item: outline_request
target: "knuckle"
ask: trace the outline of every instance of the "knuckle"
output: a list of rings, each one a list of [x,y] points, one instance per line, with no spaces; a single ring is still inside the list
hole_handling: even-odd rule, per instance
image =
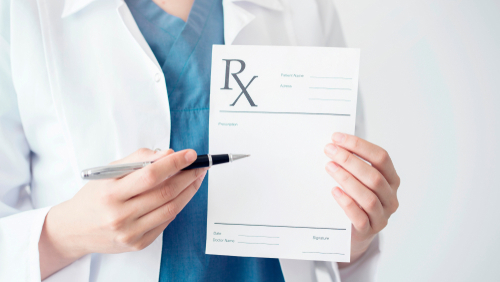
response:
[[[401,179],[400,179],[399,175],[396,175],[395,188],[398,189],[401,183]]]
[[[167,227],[173,220],[175,220],[176,216],[177,215],[173,215],[168,221]]]
[[[115,240],[120,244],[126,246],[133,246],[134,238],[135,237],[131,235],[133,234],[126,233],[122,233],[118,235],[117,235]]]
[[[200,184],[198,181],[200,180],[195,180],[197,181],[189,185],[190,186],[186,189],[189,189],[190,196],[191,198],[195,195],[198,190],[200,185],[201,185],[201,181]]]
[[[350,210],[354,209],[358,207],[356,203],[351,199],[349,199],[345,205],[346,209]]]
[[[147,156],[151,155],[151,154],[153,151],[147,148],[141,148],[137,150],[137,154],[141,157]]]
[[[352,159],[351,159],[353,155],[350,153],[346,151],[345,151],[342,157],[342,161],[341,159],[342,164],[346,164],[350,163]]]
[[[348,173],[344,171],[341,171],[339,178],[339,181],[343,183],[345,183],[349,181],[351,177],[352,176]]]
[[[113,231],[119,231],[122,227],[124,223],[124,219],[121,216],[112,214],[112,215],[109,216],[106,222],[109,229]]]
[[[364,217],[357,222],[357,225],[360,230],[367,230],[370,226],[368,218],[366,216]]]
[[[138,205],[129,205],[125,211],[121,213],[122,216],[124,221],[125,221],[138,214],[140,210],[140,206]]]
[[[200,176],[201,176],[202,172],[203,174],[203,169],[200,168],[198,169],[193,170],[193,177],[196,178]]]
[[[384,149],[380,149],[380,154],[379,152],[378,159],[379,163],[385,163],[389,161],[390,159],[388,152]]]
[[[388,224],[388,219],[386,218],[384,218],[381,222],[379,226],[378,225],[378,230],[376,231],[379,231],[385,228]]]
[[[101,203],[107,206],[110,205],[115,202],[116,198],[116,196],[114,192],[113,192],[109,189],[102,189],[101,192],[100,199]]]
[[[378,199],[375,195],[371,195],[367,197],[364,207],[368,212],[371,212],[375,210],[377,206],[378,200]]]
[[[349,136],[348,138],[351,144],[352,149],[355,150],[359,148],[360,143],[360,139],[358,137],[354,136]]]
[[[201,186],[202,184],[204,179],[202,178],[198,178],[196,181],[195,185],[194,185],[197,191]]]
[[[175,170],[177,171],[182,169],[182,163],[179,159],[179,157],[175,156],[172,159],[172,164]]]
[[[369,176],[370,178],[370,184],[371,188],[379,187],[382,186],[383,182],[383,178],[381,174],[376,172],[374,172]]]
[[[166,203],[164,210],[164,214],[165,218],[170,218],[175,217],[178,213],[179,209],[177,204],[173,203],[168,203],[167,205]]]
[[[153,186],[156,182],[156,176],[154,172],[150,169],[145,168],[142,172],[141,179],[142,183],[147,186]]]
[[[167,184],[161,188],[159,190],[160,195],[160,199],[167,201],[172,199],[174,195],[174,192],[172,191],[175,191],[177,187],[177,184],[173,183],[168,183],[170,184]]]
[[[141,241],[138,242],[134,243],[131,247],[133,251],[140,251],[144,249],[149,245],[145,243],[147,242]]]
[[[399,202],[396,197],[392,202],[390,211],[391,213],[391,214],[396,212],[399,207]]]
[[[388,219],[386,219],[388,218],[384,219],[383,224],[383,226],[381,230],[385,228],[386,226],[387,228],[388,223]]]

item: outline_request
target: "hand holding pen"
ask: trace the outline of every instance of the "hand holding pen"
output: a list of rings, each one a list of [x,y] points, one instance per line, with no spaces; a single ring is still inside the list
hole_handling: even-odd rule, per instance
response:
[[[148,161],[136,163],[120,164],[98,167],[83,170],[81,173],[81,177],[84,179],[93,180],[99,179],[118,178],[133,172],[140,169],[153,163],[155,161]],[[189,170],[199,168],[211,167],[211,166],[235,161],[244,158],[249,157],[249,155],[235,154],[228,154],[212,155],[209,154],[205,155],[199,155],[193,163],[186,167],[181,170]]]
[[[90,181],[80,189],[78,193],[71,199],[49,209],[39,243],[40,254],[51,254],[40,258],[40,263],[45,264],[43,269],[47,271],[41,274],[45,277],[70,264],[82,256],[92,253],[118,253],[141,250],[151,244],[193,197],[199,188],[204,178],[208,168],[200,168],[183,171],[182,170],[195,162],[197,155],[194,150],[185,150],[175,153],[171,150],[158,152],[147,149],[141,149],[123,159],[110,164],[115,165],[150,162],[150,164],[119,179],[105,179],[97,181]]]

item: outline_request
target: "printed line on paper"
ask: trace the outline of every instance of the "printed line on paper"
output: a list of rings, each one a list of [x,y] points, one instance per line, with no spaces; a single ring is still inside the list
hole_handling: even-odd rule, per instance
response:
[[[220,110],[221,113],[247,113],[266,114],[289,114],[308,115],[321,115],[340,116],[350,116],[350,114],[329,113],[322,113],[302,112],[280,112],[260,111],[234,111],[224,110]]]
[[[296,226],[291,226],[271,225],[261,225],[253,224],[233,223],[221,223],[217,222],[213,224],[220,225],[230,225],[235,226],[233,225],[244,226],[263,227],[269,227],[286,228],[290,228],[309,229],[313,229],[332,230],[346,230],[346,228],[340,228],[320,227],[316,227]]]

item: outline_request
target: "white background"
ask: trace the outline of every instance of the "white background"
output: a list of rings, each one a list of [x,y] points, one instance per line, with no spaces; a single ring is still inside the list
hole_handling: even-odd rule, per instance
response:
[[[372,1],[368,0],[348,1],[335,0],[348,47],[361,47],[360,87],[365,104],[368,139],[389,150],[402,181],[399,192],[400,208],[390,220],[389,225],[382,233],[382,256],[379,270],[378,281],[500,281],[500,186],[498,182],[500,174],[500,96],[500,1],[473,0],[465,1],[435,0],[390,0]]]

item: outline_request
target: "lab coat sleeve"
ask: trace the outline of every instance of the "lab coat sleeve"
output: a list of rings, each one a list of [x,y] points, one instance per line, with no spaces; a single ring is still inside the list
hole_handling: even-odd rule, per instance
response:
[[[333,266],[337,280],[339,279],[343,282],[366,281],[366,282],[375,281],[375,277],[378,264],[378,260],[380,255],[379,242],[379,236],[377,235],[366,252],[360,259],[353,264],[339,270],[336,262]],[[324,33],[325,46],[336,47],[347,47],[342,28],[339,16],[332,0],[317,0],[319,15],[321,19]],[[360,90],[358,97],[355,135],[366,139],[366,130],[363,105],[363,101]]]
[[[11,72],[9,37],[9,32],[5,24],[5,18],[9,18],[5,4],[6,0],[0,3],[0,137],[0,281],[40,281],[40,275],[38,245],[39,238],[44,221],[49,208],[33,209],[31,205],[29,186],[31,177],[30,166],[30,158],[31,152],[23,130],[17,103],[17,98],[12,81]]]
[[[376,236],[365,253],[354,263],[350,265],[339,270],[339,274],[341,282],[356,282],[360,281],[369,282],[376,281],[376,277],[378,262],[380,256],[379,241],[379,235]]]
[[[324,38],[324,46],[333,47],[347,47],[346,41],[343,32],[339,16],[332,0],[318,0],[318,12],[322,23]],[[355,135],[362,138],[366,138],[366,131],[362,96],[361,94],[361,90],[359,90],[357,102]]]

